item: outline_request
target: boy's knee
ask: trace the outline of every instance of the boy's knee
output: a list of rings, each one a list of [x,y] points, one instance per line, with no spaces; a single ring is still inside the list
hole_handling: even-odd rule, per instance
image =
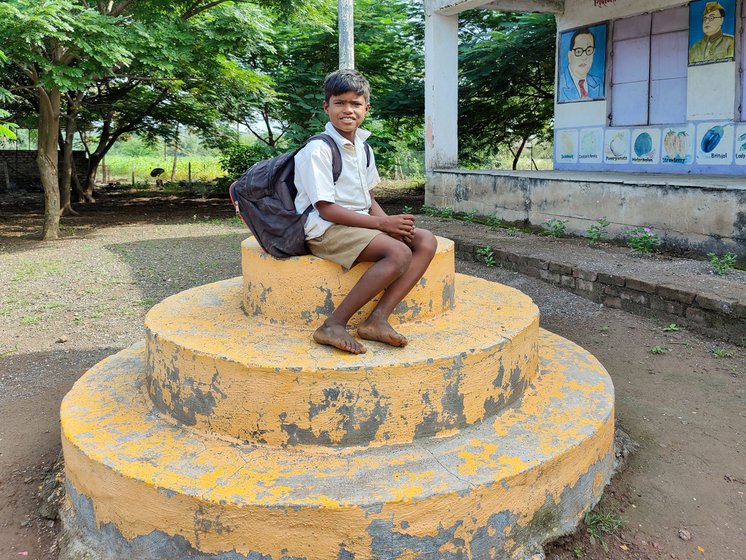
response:
[[[390,257],[402,273],[407,269],[412,259],[412,251],[404,242],[396,242],[390,249]]]
[[[432,255],[434,255],[437,249],[437,239],[434,234],[427,230],[417,230],[420,238],[419,242],[416,247]]]

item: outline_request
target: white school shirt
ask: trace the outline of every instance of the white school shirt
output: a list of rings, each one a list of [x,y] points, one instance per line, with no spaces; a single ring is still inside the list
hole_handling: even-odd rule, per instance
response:
[[[295,155],[295,182],[298,192],[295,199],[295,205],[297,213],[303,213],[309,205],[314,205],[313,210],[309,213],[305,226],[306,240],[320,237],[333,224],[321,217],[315,205],[318,201],[332,202],[351,210],[368,215],[371,205],[370,191],[380,180],[371,149],[370,165],[366,167],[367,158],[364,143],[371,133],[361,128],[357,129],[354,144],[340,135],[331,123],[326,123],[325,132],[339,145],[342,163],[341,173],[336,185],[333,180],[331,148],[322,140],[313,140]]]

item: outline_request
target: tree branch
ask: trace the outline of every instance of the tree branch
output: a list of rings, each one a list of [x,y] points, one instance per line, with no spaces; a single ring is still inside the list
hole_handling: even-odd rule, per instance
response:
[[[226,2],[227,0],[214,0],[206,4],[201,6],[202,0],[197,0],[199,1],[194,2],[181,17],[182,19],[186,20],[213,7]]]

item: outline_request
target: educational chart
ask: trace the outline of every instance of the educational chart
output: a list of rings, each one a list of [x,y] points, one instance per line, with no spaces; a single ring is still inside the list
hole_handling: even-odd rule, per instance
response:
[[[700,123],[697,127],[697,133],[696,160],[698,164],[709,165],[729,165],[733,163],[734,127],[733,123],[726,123],[711,122],[707,123]]]
[[[662,164],[669,164],[682,165],[691,164],[694,160],[694,129],[692,125],[685,127],[672,127],[663,129],[663,135],[661,157]]]
[[[735,130],[736,141],[735,144],[735,163],[739,165],[746,165],[746,125],[738,125]]]
[[[568,130],[562,130],[557,133],[556,158],[558,162],[567,163],[576,163],[578,160],[578,129],[570,129]]]
[[[633,164],[655,164],[659,163],[660,155],[661,133],[660,129],[651,129],[634,129],[632,133],[632,144],[631,159]]]
[[[612,129],[607,129],[605,133],[604,152],[604,162],[611,164],[626,164],[630,162],[630,137],[629,130],[625,129],[620,130]]]
[[[580,130],[580,141],[578,153],[578,159],[580,163],[602,163],[603,145],[603,128],[589,128]]]

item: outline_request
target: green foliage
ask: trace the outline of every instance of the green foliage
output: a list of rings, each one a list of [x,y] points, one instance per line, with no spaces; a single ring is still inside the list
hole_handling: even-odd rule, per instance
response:
[[[488,217],[486,221],[486,225],[490,227],[490,229],[494,230],[499,228],[502,227],[502,221],[497,215],[493,215],[493,216]]]
[[[665,332],[677,332],[683,329],[675,323],[671,323],[665,326],[661,329]]]
[[[512,13],[487,10],[472,10],[461,14],[459,60],[460,77],[459,130],[460,163],[481,165],[500,150],[510,151],[513,160],[512,167],[517,168],[517,157],[529,141],[549,139],[551,135],[550,123],[553,113],[553,98],[556,26],[553,15],[548,14]]]
[[[459,219],[464,222],[469,223],[474,223],[476,220],[477,216],[477,212],[476,210],[472,210],[472,211],[462,214]]]
[[[590,226],[586,231],[587,236],[591,241],[593,243],[601,241],[605,237],[607,233],[607,229],[610,224],[610,222],[606,219],[606,215],[600,219],[596,221],[596,223]]]
[[[402,213],[407,214],[412,214],[413,210],[412,206],[406,205],[402,207]]]
[[[258,144],[252,145],[235,145],[223,150],[220,160],[221,167],[228,175],[234,179],[243,174],[250,167],[259,161],[272,157],[271,149],[265,146]]]
[[[623,521],[619,517],[612,514],[608,514],[592,512],[587,512],[584,517],[584,522],[591,544],[594,545],[600,544],[606,552],[609,549],[605,542],[605,536],[613,534],[623,526]]]
[[[728,252],[721,256],[711,252],[706,255],[710,258],[711,269],[714,274],[723,275],[730,273],[734,268],[736,264],[736,256],[734,253]]]
[[[16,124],[5,121],[4,118],[9,116],[8,112],[0,108],[0,137],[4,137],[12,140],[16,140],[16,136],[12,129],[18,128]]]
[[[658,355],[666,353],[668,349],[665,347],[661,345],[653,345],[649,350],[649,352],[653,354]]]
[[[715,357],[720,359],[721,358],[731,358],[735,356],[735,351],[729,349],[721,348],[715,348],[712,352]]]
[[[492,248],[490,246],[486,246],[476,250],[477,255],[481,257],[487,266],[492,267],[496,265],[496,262]]]
[[[554,238],[558,238],[565,235],[566,227],[568,220],[561,220],[556,218],[552,218],[552,219],[545,221],[543,225],[545,231],[544,232],[546,236]]]
[[[630,231],[627,243],[628,245],[633,251],[644,254],[649,254],[661,243],[657,233],[648,227],[638,227]]]

